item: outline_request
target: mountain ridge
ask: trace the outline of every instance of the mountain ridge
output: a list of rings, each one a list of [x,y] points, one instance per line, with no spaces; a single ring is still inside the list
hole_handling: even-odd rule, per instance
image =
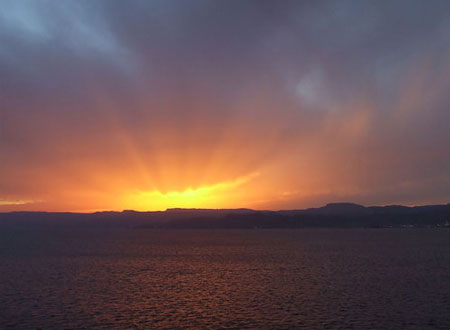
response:
[[[19,226],[74,226],[156,228],[294,228],[325,227],[342,228],[357,227],[423,227],[435,226],[446,227],[450,222],[450,203],[446,204],[414,206],[391,205],[381,206],[365,206],[348,202],[340,202],[338,203],[329,203],[324,206],[315,208],[271,211],[273,210],[256,210],[243,208],[233,209],[194,209],[174,208],[163,211],[148,211],[144,212],[131,210],[115,211],[102,211],[90,213],[64,212],[47,212],[19,211],[0,213],[0,225]]]

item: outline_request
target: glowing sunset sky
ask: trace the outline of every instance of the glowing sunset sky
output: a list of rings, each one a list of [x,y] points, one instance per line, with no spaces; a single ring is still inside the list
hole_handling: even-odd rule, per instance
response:
[[[134,209],[157,210],[174,207],[283,209],[315,206],[334,201],[350,201],[366,204],[414,204],[450,202],[450,1],[260,1],[232,0],[90,1],[0,0],[0,211],[22,210],[79,211]]]

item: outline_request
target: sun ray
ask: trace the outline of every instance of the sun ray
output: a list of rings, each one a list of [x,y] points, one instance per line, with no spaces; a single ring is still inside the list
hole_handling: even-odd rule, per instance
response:
[[[121,204],[126,208],[132,208],[136,210],[147,210],[145,211],[162,210],[175,207],[180,208],[195,208],[200,206],[203,208],[217,208],[224,207],[230,198],[230,190],[243,185],[259,175],[258,171],[250,174],[233,180],[221,182],[213,185],[199,187],[194,189],[190,187],[182,191],[171,191],[164,193],[157,190],[147,191],[138,190],[126,195],[122,199]]]

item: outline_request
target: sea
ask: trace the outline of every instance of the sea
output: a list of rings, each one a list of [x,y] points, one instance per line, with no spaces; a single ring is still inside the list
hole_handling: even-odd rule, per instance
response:
[[[2,228],[0,232],[0,329],[374,329],[450,329],[450,230],[443,228],[359,229],[207,230],[163,230],[141,229],[69,228],[47,229]]]

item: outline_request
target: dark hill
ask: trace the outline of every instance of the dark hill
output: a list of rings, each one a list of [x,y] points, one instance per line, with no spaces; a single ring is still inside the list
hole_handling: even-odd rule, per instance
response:
[[[364,227],[448,227],[450,223],[450,204],[408,207],[395,205],[366,207],[351,203],[331,203],[323,207],[300,210],[261,211],[246,209],[170,209],[166,211],[150,212],[140,212],[129,210],[121,212],[71,213],[31,212],[20,212],[0,213],[0,226],[21,227],[58,227],[62,226],[85,227],[121,227],[144,228],[287,228],[328,227],[339,228]]]

